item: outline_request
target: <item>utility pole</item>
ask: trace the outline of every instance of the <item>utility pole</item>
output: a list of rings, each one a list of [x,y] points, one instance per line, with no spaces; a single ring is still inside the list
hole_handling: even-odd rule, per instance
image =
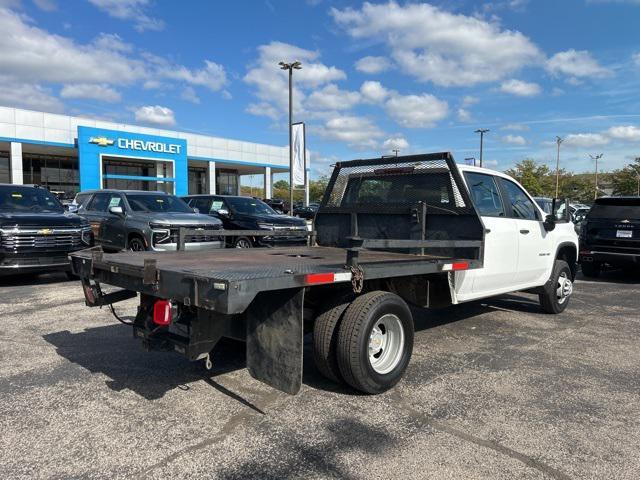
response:
[[[297,61],[290,63],[286,63],[282,61],[278,63],[282,70],[288,70],[288,77],[289,109],[289,215],[293,215],[293,191],[294,187],[293,184],[293,159],[292,136],[292,99],[293,101],[292,92],[292,85],[293,69],[297,70],[301,69],[301,62]]]
[[[556,136],[557,150],[556,176],[555,198],[558,198],[559,192],[559,173],[560,153],[560,146],[563,141],[562,137]]]
[[[483,165],[483,138],[484,134],[490,131],[489,129],[478,129],[473,133],[480,133],[480,158],[479,156],[480,162],[480,166],[482,169]]]
[[[594,199],[598,199],[598,160],[604,155],[601,153],[602,154],[592,155],[590,154],[591,159],[596,161],[595,162],[595,186]]]
[[[640,197],[640,157],[636,157],[636,159],[635,159],[638,164],[638,165],[636,169],[637,183],[637,196]]]
[[[395,155],[395,157],[398,157],[399,151],[399,149],[393,149],[392,151]]]

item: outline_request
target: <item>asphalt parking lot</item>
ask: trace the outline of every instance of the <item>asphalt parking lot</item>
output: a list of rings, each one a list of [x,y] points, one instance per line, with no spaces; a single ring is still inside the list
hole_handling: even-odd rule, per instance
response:
[[[85,308],[79,284],[57,275],[0,280],[0,477],[5,478],[345,478],[552,478],[637,479],[640,475],[640,278],[612,272],[595,281],[579,279],[568,311],[559,316],[541,314],[531,295],[512,295],[419,315],[413,359],[406,376],[395,389],[381,396],[363,396],[323,380],[306,354],[303,391],[292,397],[252,380],[245,370],[242,344],[227,342],[217,348],[212,372],[171,353],[145,353],[128,328],[116,322],[107,310]],[[122,314],[132,314],[134,302],[119,308]]]

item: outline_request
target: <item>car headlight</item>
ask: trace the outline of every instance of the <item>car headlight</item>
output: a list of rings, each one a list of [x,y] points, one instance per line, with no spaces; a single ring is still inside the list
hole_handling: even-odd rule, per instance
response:
[[[81,228],[81,241],[86,245],[92,245],[93,241],[93,233],[90,225],[83,225]]]

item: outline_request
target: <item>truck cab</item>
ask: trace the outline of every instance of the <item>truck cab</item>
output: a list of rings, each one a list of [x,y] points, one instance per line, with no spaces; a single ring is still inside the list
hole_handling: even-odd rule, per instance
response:
[[[556,260],[563,260],[568,266],[572,274],[561,279],[557,289],[560,301],[570,294],[575,273],[578,248],[578,239],[573,226],[567,215],[568,211],[564,202],[555,202],[555,212],[546,213],[517,181],[503,173],[483,168],[459,165],[459,167],[471,198],[485,227],[484,262],[482,269],[455,273],[455,301],[462,302],[522,290],[540,289],[551,279]]]

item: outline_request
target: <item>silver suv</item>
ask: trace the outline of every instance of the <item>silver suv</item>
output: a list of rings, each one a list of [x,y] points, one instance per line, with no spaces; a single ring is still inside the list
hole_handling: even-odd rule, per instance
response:
[[[217,232],[223,228],[220,220],[197,213],[178,197],[161,192],[115,190],[96,190],[81,193],[89,195],[79,206],[77,213],[89,220],[97,243],[101,244],[105,250],[119,250],[126,249],[134,251],[152,250],[165,251],[177,249],[179,228],[184,227],[198,230],[199,234],[186,237],[185,250],[203,250],[223,248],[224,244]]]

